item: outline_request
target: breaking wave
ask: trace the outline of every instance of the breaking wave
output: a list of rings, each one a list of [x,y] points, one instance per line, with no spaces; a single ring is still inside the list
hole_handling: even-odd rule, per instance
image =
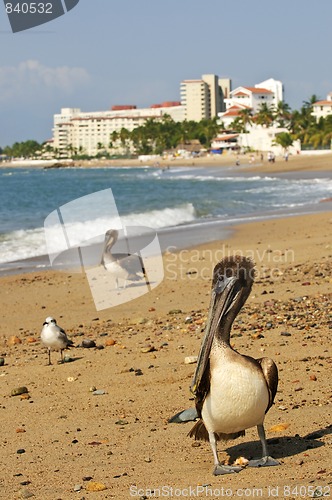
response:
[[[35,229],[19,230],[0,235],[0,263],[6,263],[46,255],[47,251],[44,228],[40,227]],[[190,202],[176,207],[159,210],[155,210],[139,213],[131,213],[121,217],[121,222],[123,226],[146,226],[156,229],[184,224],[195,220],[196,216],[194,207]],[[83,240],[90,240],[97,237],[104,238],[105,227],[112,228],[112,219],[107,220],[101,218],[95,220],[70,223],[66,229],[70,229],[71,239],[72,246],[78,245],[82,245],[82,235],[84,235]],[[57,242],[54,240],[54,248],[51,250],[56,250]],[[55,235],[59,232],[55,230]]]

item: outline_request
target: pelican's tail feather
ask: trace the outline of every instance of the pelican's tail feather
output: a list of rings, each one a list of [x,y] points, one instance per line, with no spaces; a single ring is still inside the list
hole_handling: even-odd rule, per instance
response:
[[[207,430],[202,419],[200,419],[193,427],[188,434],[189,437],[193,437],[196,440],[209,441],[209,435]],[[217,441],[225,441],[232,440],[245,435],[245,430],[243,430],[238,432],[229,434],[214,432]]]
[[[202,418],[195,423],[195,424],[189,432],[187,436],[192,437],[196,440],[209,441],[208,431],[207,430],[204,424]]]

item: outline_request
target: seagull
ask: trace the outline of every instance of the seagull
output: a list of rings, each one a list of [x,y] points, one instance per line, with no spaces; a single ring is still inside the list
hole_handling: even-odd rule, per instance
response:
[[[266,414],[273,404],[278,384],[278,370],[273,360],[267,357],[256,359],[239,353],[230,346],[230,333],[233,322],[249,296],[254,279],[254,265],[251,259],[239,256],[225,257],[215,266],[213,275],[210,308],[206,327],[191,388],[192,392],[195,396],[195,410],[183,410],[168,421],[178,423],[199,418],[189,433],[194,439],[209,441],[214,459],[214,475],[230,474],[241,471],[242,467],[224,465],[219,462],[217,448],[217,440],[227,441],[244,435],[246,429],[256,426],[263,450],[262,458],[249,461],[248,466],[255,467],[280,465],[278,461],[269,456],[263,423]]]
[[[116,280],[116,287],[119,288],[119,279],[124,280],[124,287],[125,289],[128,281],[138,281],[142,280],[142,276],[139,275],[139,273],[146,277],[146,272],[142,258],[137,254],[112,253],[112,249],[118,238],[118,231],[115,229],[110,229],[105,234],[104,246],[101,260],[101,264],[105,269],[113,274]]]
[[[73,343],[67,336],[65,331],[59,326],[57,324],[55,319],[51,317],[47,317],[43,325],[41,333],[41,340],[44,345],[48,348],[48,365],[51,365],[51,350],[60,351],[61,361],[63,363],[63,350],[73,345]]]

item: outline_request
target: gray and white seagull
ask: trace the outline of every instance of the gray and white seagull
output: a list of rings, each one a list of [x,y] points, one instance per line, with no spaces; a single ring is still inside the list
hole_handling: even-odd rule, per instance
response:
[[[55,319],[51,317],[47,317],[43,325],[41,333],[41,340],[44,345],[48,348],[48,364],[51,365],[51,351],[60,351],[61,362],[63,362],[63,350],[71,346],[73,346],[73,342],[67,337],[66,333],[57,323]]]

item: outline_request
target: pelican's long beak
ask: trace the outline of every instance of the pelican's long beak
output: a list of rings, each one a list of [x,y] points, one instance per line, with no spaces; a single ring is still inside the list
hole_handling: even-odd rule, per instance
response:
[[[196,369],[190,389],[193,394],[196,394],[208,363],[210,355],[213,339],[221,321],[230,310],[237,298],[241,288],[238,278],[235,276],[228,277],[222,276],[216,278],[214,286],[212,290],[210,305],[207,323],[204,336],[198,357]]]

